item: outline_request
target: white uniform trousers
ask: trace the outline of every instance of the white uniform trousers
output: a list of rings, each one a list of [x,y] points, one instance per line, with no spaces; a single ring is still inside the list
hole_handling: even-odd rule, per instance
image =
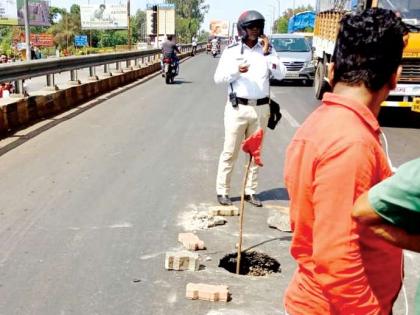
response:
[[[233,108],[231,103],[228,101],[225,107],[224,118],[225,138],[223,151],[220,156],[216,184],[216,191],[218,195],[229,195],[231,186],[230,184],[233,169],[241,147],[242,141],[250,136],[260,128],[264,130],[264,137],[270,113],[269,105],[267,104],[257,106],[255,105],[243,105],[239,104],[237,108]],[[255,194],[257,188],[258,166],[252,161],[246,184],[245,194]],[[246,161],[248,162],[248,157]]]

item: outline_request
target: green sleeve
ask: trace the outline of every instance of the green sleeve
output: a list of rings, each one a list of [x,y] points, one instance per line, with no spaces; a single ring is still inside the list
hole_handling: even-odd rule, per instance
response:
[[[404,229],[410,233],[420,233],[420,159],[416,159],[401,166],[393,176],[376,185],[369,190],[368,197],[370,203],[377,213],[387,221],[395,225]]]

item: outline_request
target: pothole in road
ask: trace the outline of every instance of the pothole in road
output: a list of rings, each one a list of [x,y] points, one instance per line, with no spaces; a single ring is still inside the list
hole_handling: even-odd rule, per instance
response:
[[[240,275],[259,276],[265,276],[272,273],[276,273],[281,272],[280,263],[273,258],[265,254],[254,251],[249,252],[242,252],[241,257]],[[237,254],[236,252],[227,255],[222,258],[219,263],[219,267],[223,268],[232,273],[236,273]]]

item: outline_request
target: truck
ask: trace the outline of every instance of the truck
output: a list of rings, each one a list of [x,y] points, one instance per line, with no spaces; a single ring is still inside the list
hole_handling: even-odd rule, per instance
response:
[[[314,84],[315,95],[317,99],[322,99],[324,93],[330,89],[327,76],[327,69],[330,62],[334,49],[339,27],[339,22],[343,15],[356,10],[360,10],[374,7],[378,7],[393,10],[399,14],[410,30],[408,37],[408,43],[404,50],[403,55],[402,66],[403,70],[395,90],[391,92],[387,100],[381,104],[385,107],[409,108],[413,112],[420,113],[420,1],[414,0],[317,0],[316,7],[317,14],[315,24],[313,43],[313,62],[316,69],[315,73]]]

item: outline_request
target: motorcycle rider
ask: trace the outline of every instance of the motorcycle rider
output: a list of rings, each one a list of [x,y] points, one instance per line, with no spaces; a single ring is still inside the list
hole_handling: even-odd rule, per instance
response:
[[[219,42],[216,37],[212,39],[211,42],[211,51],[213,55],[213,51],[216,51],[216,55],[218,52],[218,48]]]
[[[167,39],[162,45],[162,51],[163,59],[166,58],[170,58],[175,61],[176,67],[176,73],[178,76],[179,70],[179,60],[176,54],[176,53],[180,53],[179,49],[175,43],[174,36],[172,35],[167,35]],[[163,62],[161,63],[162,69],[162,75],[163,73]]]
[[[197,47],[197,39],[194,35],[192,38],[192,53],[191,53],[193,57],[196,53]]]

